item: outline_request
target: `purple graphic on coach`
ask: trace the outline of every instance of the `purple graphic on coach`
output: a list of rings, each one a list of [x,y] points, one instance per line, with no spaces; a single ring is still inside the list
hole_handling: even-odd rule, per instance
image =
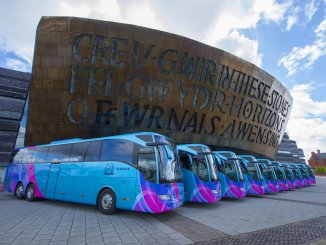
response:
[[[293,179],[293,181],[291,180],[287,180],[286,183],[288,187],[288,189],[295,189],[296,187]]]
[[[246,195],[247,191],[244,182],[241,182],[231,181],[229,177],[225,176],[226,183],[227,183],[225,191],[224,197],[233,198],[244,198]]]
[[[278,182],[279,189],[280,191],[284,191],[288,190],[288,186],[286,185],[286,181],[280,180]]]
[[[183,196],[179,195],[184,191],[179,189],[181,189],[183,184],[172,183],[174,184],[159,184],[148,182],[145,179],[141,174],[139,174],[140,188],[141,189],[139,193],[136,197],[136,199],[132,209],[135,211],[140,211],[144,212],[157,213],[165,212],[177,208],[183,204]],[[161,196],[165,196],[164,200]],[[168,188],[167,185],[171,185]],[[157,194],[155,193],[157,189]]]
[[[203,202],[212,203],[216,202],[221,199],[221,187],[219,182],[208,182],[200,180],[198,176],[194,174],[195,184],[196,185],[191,196],[191,201],[194,202]]]

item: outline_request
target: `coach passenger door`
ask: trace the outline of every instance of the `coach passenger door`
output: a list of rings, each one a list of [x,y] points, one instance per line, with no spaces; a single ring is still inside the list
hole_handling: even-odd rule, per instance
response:
[[[91,204],[96,204],[97,191],[95,189],[96,179],[99,174],[100,168],[98,167],[99,155],[101,147],[101,141],[94,141],[90,143],[88,142],[79,143],[73,145],[71,156],[71,161],[77,161],[79,165],[80,170],[79,177],[75,178],[72,196],[72,200],[76,202]]]
[[[57,180],[60,168],[60,162],[54,158],[58,156],[54,156],[52,151],[53,151],[52,147],[48,147],[50,148],[44,148],[41,152],[41,149],[38,150],[37,158],[39,162],[44,162],[50,165],[46,183],[45,198],[50,199],[55,199],[55,193],[57,184]]]
[[[118,205],[122,208],[129,209],[131,209],[133,205],[135,197],[136,176],[136,169],[129,165],[125,165],[127,166],[123,166],[117,171],[121,172],[118,174],[122,177],[120,180],[120,197],[118,201]]]
[[[48,199],[54,199],[58,175],[60,168],[60,163],[53,162],[52,164],[51,162],[48,178],[46,189],[45,197]]]
[[[180,151],[182,152],[179,152],[179,159],[182,165],[183,176],[184,186],[184,190],[186,201],[187,201],[191,200],[192,194],[195,187],[194,178],[193,176],[194,174],[192,170],[193,169],[192,165],[192,161],[191,157],[188,153],[184,152]]]
[[[70,144],[63,144],[59,145],[54,145],[49,147],[49,151],[47,157],[47,162],[51,162],[51,167],[49,176],[49,180],[52,183],[48,183],[49,188],[47,188],[47,192],[49,196],[53,199],[60,200],[65,200],[70,201],[71,197],[71,194],[76,174],[76,169],[78,173],[78,168],[73,164],[68,162],[70,153],[71,153],[72,145]]]

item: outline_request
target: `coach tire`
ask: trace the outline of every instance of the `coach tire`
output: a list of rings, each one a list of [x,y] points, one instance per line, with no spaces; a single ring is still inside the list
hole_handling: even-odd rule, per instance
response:
[[[23,199],[24,197],[24,188],[23,183],[19,183],[16,187],[15,192],[15,196],[19,199]]]
[[[102,190],[99,196],[98,203],[98,207],[103,214],[109,215],[115,213],[116,209],[116,197],[114,193],[111,189],[106,189]]]
[[[31,202],[35,200],[35,190],[34,183],[33,185],[32,183],[28,185],[26,189],[26,193],[25,196],[27,201]]]

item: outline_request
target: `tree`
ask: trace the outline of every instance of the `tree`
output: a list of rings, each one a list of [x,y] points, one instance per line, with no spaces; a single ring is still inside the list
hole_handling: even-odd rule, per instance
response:
[[[326,167],[322,166],[316,166],[315,171],[316,174],[326,174]]]

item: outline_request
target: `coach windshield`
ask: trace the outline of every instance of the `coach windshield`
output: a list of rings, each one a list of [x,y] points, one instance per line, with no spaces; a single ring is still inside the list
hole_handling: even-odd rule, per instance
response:
[[[177,160],[174,153],[169,145],[160,145],[158,146],[160,158],[159,165],[159,179],[160,183],[165,183],[182,182],[182,169],[180,164]]]
[[[145,148],[141,148],[138,154],[138,169],[143,176],[144,176],[145,180],[149,182],[156,183],[157,176],[156,165],[156,155],[157,155],[154,147],[143,147]]]
[[[281,180],[286,180],[286,176],[285,175],[283,170],[282,172],[282,169],[280,167],[276,166],[274,166],[274,169],[278,179]]]

